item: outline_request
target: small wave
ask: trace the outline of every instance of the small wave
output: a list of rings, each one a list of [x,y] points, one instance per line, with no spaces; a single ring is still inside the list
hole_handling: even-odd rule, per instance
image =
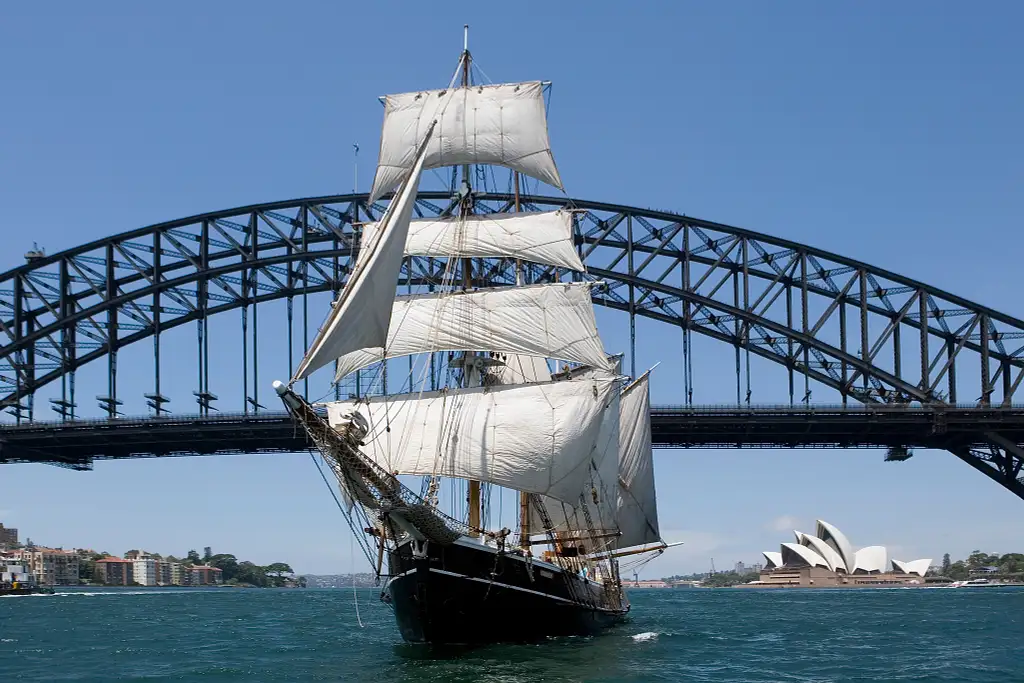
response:
[[[656,632],[645,632],[631,636],[634,642],[644,642],[657,639],[659,634]]]

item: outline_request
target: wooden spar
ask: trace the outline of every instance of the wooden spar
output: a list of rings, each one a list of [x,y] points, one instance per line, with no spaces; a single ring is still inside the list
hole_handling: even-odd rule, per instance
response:
[[[612,559],[650,552],[661,552],[668,548],[678,546],[683,544],[683,542],[677,542],[673,543],[663,543],[651,546],[628,549],[620,551],[615,551],[608,553],[598,553],[587,556],[592,559]]]

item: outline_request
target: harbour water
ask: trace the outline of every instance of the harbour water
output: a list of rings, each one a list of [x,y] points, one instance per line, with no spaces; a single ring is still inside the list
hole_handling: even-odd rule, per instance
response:
[[[631,620],[599,637],[561,639],[533,645],[506,645],[441,651],[401,643],[389,609],[376,600],[374,591],[359,591],[358,611],[349,590],[167,589],[106,589],[0,599],[0,677],[20,681],[388,681],[481,681],[509,683],[531,681],[772,681],[803,682],[876,681],[927,681],[1004,682],[1024,680],[1024,590],[891,589],[871,590],[793,590],[675,589],[631,591]]]

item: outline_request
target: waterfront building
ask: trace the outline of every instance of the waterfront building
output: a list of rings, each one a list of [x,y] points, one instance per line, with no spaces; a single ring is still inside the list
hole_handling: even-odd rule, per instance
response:
[[[107,557],[96,561],[94,567],[94,580],[105,585],[121,585],[126,586],[134,584],[134,561],[113,557]]]
[[[135,583],[144,586],[157,586],[159,577],[159,564],[157,560],[147,557],[138,557],[131,561],[133,565],[133,579]]]
[[[11,551],[10,556],[19,561],[25,566],[27,572],[33,575],[37,584],[46,586],[63,585],[79,585],[79,557],[77,552],[38,546],[32,546]]]
[[[185,582],[186,569],[183,564],[176,562],[171,563],[164,563],[169,567],[170,585],[186,585]]]
[[[189,585],[195,586],[204,585],[218,585],[223,583],[222,570],[218,568],[204,565],[197,565],[189,568]]]
[[[18,544],[18,530],[14,528],[7,528],[0,522],[0,550],[8,548],[12,548]]]
[[[753,585],[820,587],[841,586],[910,585],[923,583],[931,560],[923,559],[911,561],[889,560],[885,546],[868,546],[855,551],[845,535],[837,527],[818,519],[815,536],[794,530],[796,542],[782,543],[778,552],[768,551],[763,553],[767,563],[760,573],[760,579]]]

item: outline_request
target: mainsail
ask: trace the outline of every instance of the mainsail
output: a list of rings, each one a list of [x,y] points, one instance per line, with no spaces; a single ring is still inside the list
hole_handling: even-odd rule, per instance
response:
[[[340,356],[358,349],[383,345],[387,339],[395,290],[426,150],[426,144],[420,146],[412,165],[412,172],[405,180],[397,197],[389,206],[381,222],[384,226],[373,243],[367,244],[367,255],[352,274],[340,297],[293,376],[292,381],[300,380]],[[425,142],[430,140],[434,127],[433,123],[425,129]]]
[[[370,199],[371,203],[398,185],[414,166],[415,152],[425,138],[425,132],[434,120],[437,124],[436,132],[427,145],[424,169],[465,164],[490,164],[503,166],[530,176],[561,189],[562,183],[550,149],[541,81],[483,86],[469,86],[385,96],[385,112],[378,165]]]
[[[601,481],[617,481],[611,513],[600,512],[602,523],[601,528],[616,529],[621,533],[614,544],[621,549],[660,541],[655,493],[649,412],[648,373],[623,389],[620,397],[618,419],[617,476],[605,474]],[[578,526],[580,514],[576,507],[547,499],[544,504],[551,525],[547,530],[538,511],[532,510],[530,526],[535,532],[550,531],[564,532]]]
[[[389,357],[446,350],[485,350],[558,359],[608,368],[608,363],[597,329],[590,293],[591,283],[553,283],[531,286],[490,289],[442,295],[415,295],[395,298],[391,315],[391,327],[385,345],[355,350],[338,358],[337,378]]]
[[[353,409],[366,416],[371,428],[365,439],[365,453],[391,473],[455,477],[482,481],[575,503],[590,480],[591,463],[616,459],[618,439],[608,439],[605,415],[618,413],[619,394],[616,379],[577,382],[556,382],[478,388],[374,398],[362,401],[327,403],[328,421],[333,426],[344,425]]]
[[[624,548],[660,541],[656,500],[652,448],[648,378],[650,374],[646,374],[623,390],[620,401],[619,484],[616,523],[622,535],[619,539],[617,545]]]
[[[543,264],[579,271],[585,269],[573,243],[572,212],[565,210],[512,214],[486,214],[412,220],[405,248],[406,255],[432,257],[507,258]],[[380,228],[380,221],[363,224],[359,263],[363,260],[364,247],[374,243]]]

